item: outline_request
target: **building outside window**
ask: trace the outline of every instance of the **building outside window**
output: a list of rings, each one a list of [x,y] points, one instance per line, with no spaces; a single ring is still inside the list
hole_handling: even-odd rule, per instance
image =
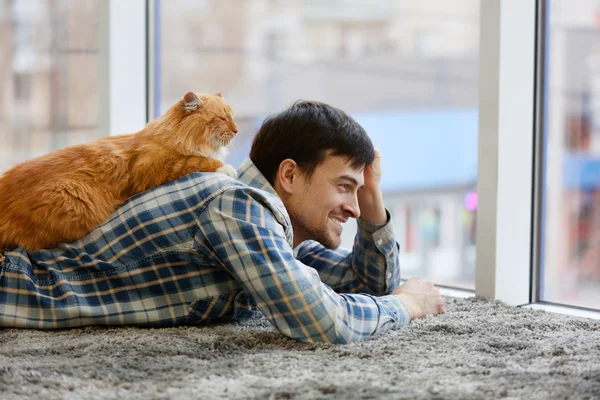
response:
[[[99,96],[101,81],[99,77],[99,33],[101,0],[1,0],[0,8],[0,110],[0,173],[18,163],[66,146],[95,139],[104,135],[99,128]]]
[[[600,1],[594,0],[574,3],[563,0],[554,0],[549,2],[548,16],[546,74],[546,127],[544,157],[544,166],[541,285],[541,301],[595,309],[600,309]]]

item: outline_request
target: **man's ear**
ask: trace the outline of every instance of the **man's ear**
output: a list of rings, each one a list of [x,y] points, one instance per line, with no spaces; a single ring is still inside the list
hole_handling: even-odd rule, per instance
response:
[[[191,112],[196,111],[199,107],[203,105],[204,103],[196,94],[192,92],[189,92],[184,96],[183,101],[183,107],[186,111]]]
[[[284,160],[280,163],[276,177],[277,184],[284,193],[291,194],[293,193],[293,187],[295,182],[298,177],[299,170],[298,165],[294,160],[288,158]]]

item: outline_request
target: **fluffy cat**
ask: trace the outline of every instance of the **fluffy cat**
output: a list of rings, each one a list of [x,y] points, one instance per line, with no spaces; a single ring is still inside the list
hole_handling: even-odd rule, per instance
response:
[[[147,123],[144,129],[136,133],[106,137],[92,142],[65,148],[20,164],[5,172],[0,178],[0,254],[9,248],[22,247],[29,251],[49,248],[59,243],[72,241],[81,237],[108,218],[124,201],[134,195],[194,172],[222,172],[235,178],[235,170],[218,159],[224,148],[238,132],[230,106],[224,101],[221,95],[199,94],[189,92],[163,115]]]

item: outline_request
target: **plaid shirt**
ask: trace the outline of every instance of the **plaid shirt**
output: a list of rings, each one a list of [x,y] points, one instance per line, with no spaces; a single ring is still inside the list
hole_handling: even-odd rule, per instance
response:
[[[411,319],[405,305],[395,296],[387,294],[400,285],[398,250],[391,223],[376,225],[359,219],[354,251],[342,249],[330,250],[313,241],[307,241],[292,250],[292,225],[283,203],[264,177],[248,158],[239,168],[237,181],[219,173],[194,173],[131,198],[104,223],[79,240],[50,249],[28,253],[20,248],[7,251],[0,272],[0,327],[59,328],[101,324],[110,325],[167,326],[204,323],[219,320],[239,320],[264,315],[283,334],[302,341],[352,342],[407,324]]]

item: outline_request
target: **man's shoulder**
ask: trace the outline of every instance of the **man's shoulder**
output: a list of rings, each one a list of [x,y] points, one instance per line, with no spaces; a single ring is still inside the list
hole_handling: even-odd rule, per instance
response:
[[[269,225],[270,216],[272,216],[272,222],[282,227],[285,237],[291,239],[292,235],[292,228],[290,218],[284,205],[279,196],[270,190],[254,186],[237,180],[224,175],[224,176],[211,185],[220,189],[211,191],[205,198],[208,198],[213,210],[218,209],[222,212],[229,214],[235,215],[247,221],[256,220],[263,224]]]
[[[272,203],[277,203],[281,204],[280,198],[275,194],[263,189],[253,186],[222,173],[206,172],[194,172],[167,184],[172,188],[179,188],[184,189],[193,187],[198,194],[205,198],[217,196],[231,197],[240,196],[244,193],[248,193],[252,197]]]
[[[218,196],[222,202],[231,202],[240,207],[246,209],[250,208],[255,209],[262,208],[267,209],[283,224],[290,225],[286,208],[280,198],[276,193],[241,182],[237,181],[232,178],[228,178],[232,181],[228,184],[223,186],[219,192]]]
[[[233,199],[237,198],[240,199],[244,199],[253,204],[261,204],[268,207],[274,206],[278,208],[284,208],[283,204],[279,196],[267,190],[253,186],[243,182],[238,181],[232,178],[229,178],[231,181],[221,187],[221,195],[228,198]]]
[[[193,172],[179,179],[169,183],[169,184],[174,185],[194,186],[196,189],[206,191],[219,191],[233,187],[242,187],[247,185],[223,173],[217,172]]]
[[[213,199],[231,188],[238,187],[244,187],[244,184],[222,173],[215,173],[195,172],[169,182],[134,196],[122,205],[117,212],[127,215],[130,211],[135,213],[136,210],[152,210],[165,209],[167,210],[176,209],[180,211],[185,210],[196,210],[203,207]]]

